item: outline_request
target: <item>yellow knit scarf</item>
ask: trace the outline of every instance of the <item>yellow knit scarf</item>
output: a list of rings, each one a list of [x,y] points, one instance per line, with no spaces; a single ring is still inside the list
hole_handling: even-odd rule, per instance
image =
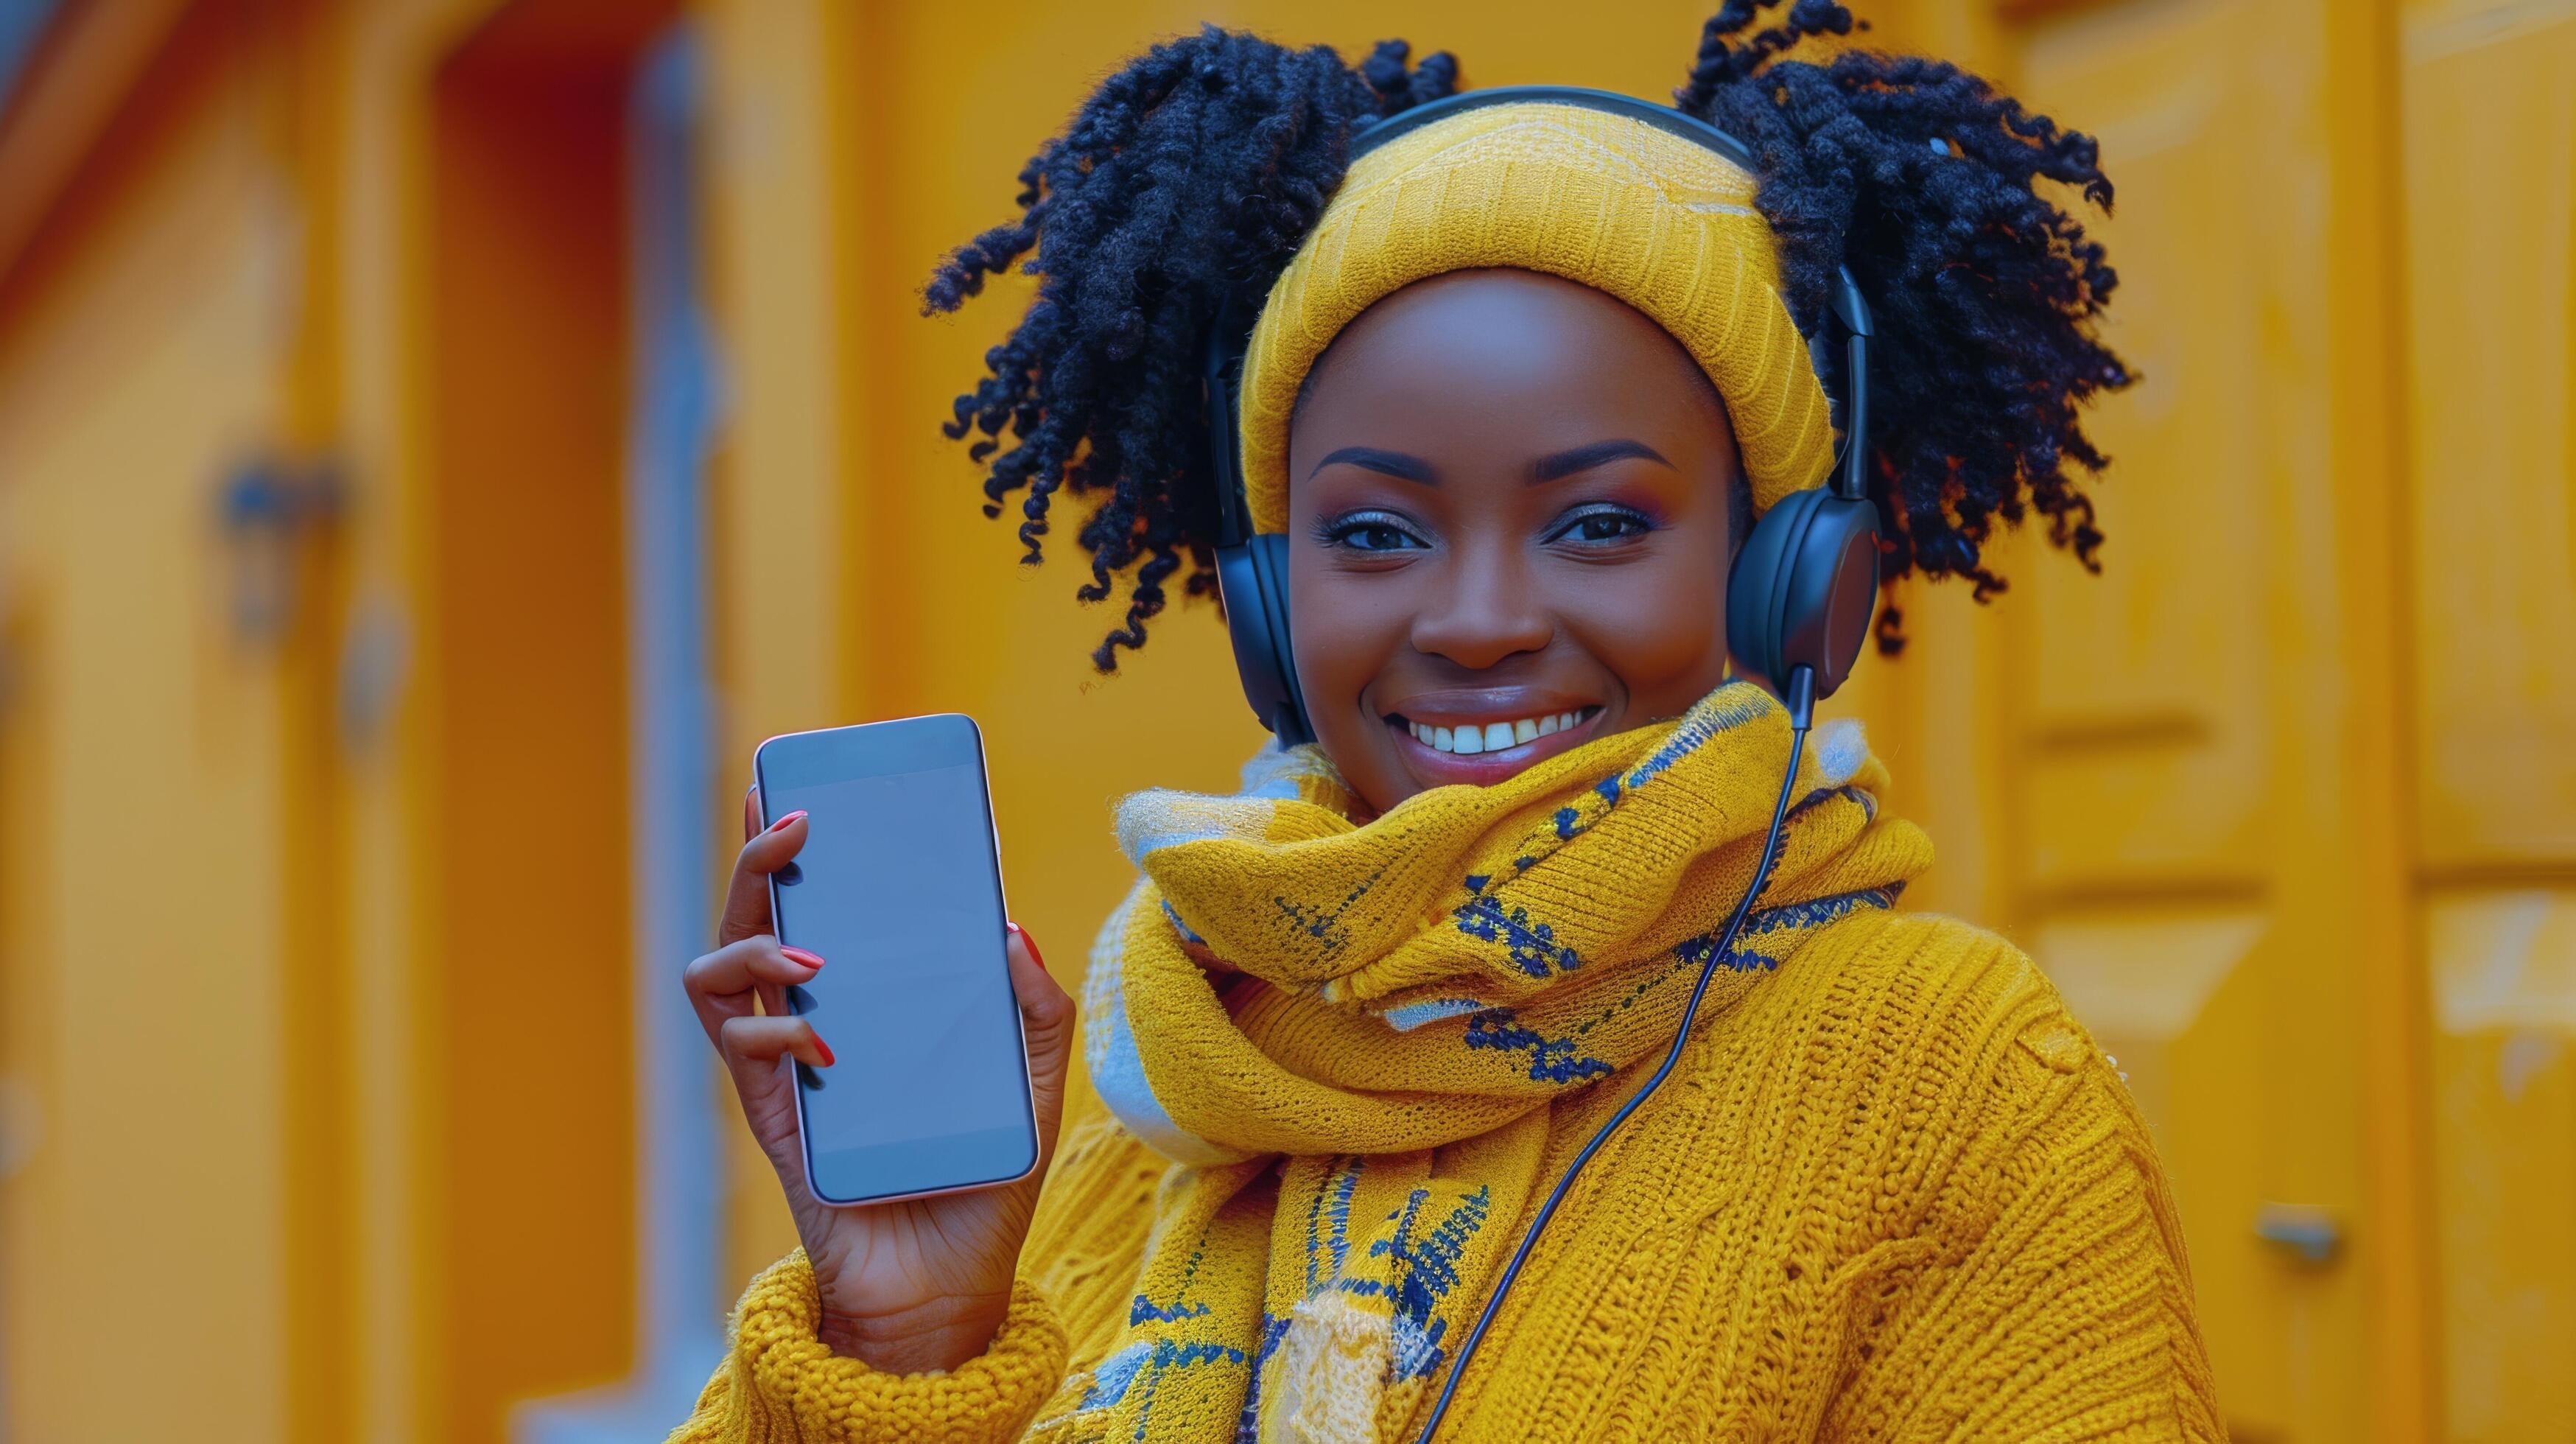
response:
[[[1265,751],[1233,798],[1148,791],[1120,804],[1120,839],[1143,875],[1094,948],[1086,991],[1086,1056],[1097,1091],[1126,1126],[1169,1159],[1122,1341],[1093,1370],[1070,1417],[1050,1421],[1070,1436],[1152,1441],[1377,1440],[1400,1430],[1472,1321],[1538,1187],[1553,1101],[1583,1087],[1632,1090],[1670,1042],[1691,983],[1754,868],[1789,748],[1785,713],[1757,688],[1733,682],[1679,720],[1598,740],[1491,787],[1434,789],[1369,822],[1314,748]],[[1821,728],[1803,764],[1777,870],[1703,1003],[1703,1017],[1730,1007],[1814,930],[1858,907],[1885,907],[1930,858],[1920,830],[1877,814],[1884,773],[1846,722]]]

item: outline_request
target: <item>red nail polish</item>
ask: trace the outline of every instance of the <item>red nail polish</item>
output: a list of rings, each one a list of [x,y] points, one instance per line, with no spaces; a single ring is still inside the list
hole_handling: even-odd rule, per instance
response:
[[[790,960],[819,971],[825,964],[825,960],[820,956],[808,950],[792,946],[781,945],[780,952]]]
[[[815,1048],[822,1058],[822,1066],[828,1067],[833,1065],[835,1061],[835,1056],[829,1045],[820,1038],[819,1034],[814,1034],[814,1041]]]
[[[782,817],[772,824],[768,830],[774,832],[782,829],[807,815],[804,810],[796,810]]]
[[[1032,959],[1045,971],[1046,967],[1041,951],[1031,935],[1016,922],[1008,923],[1009,930],[1018,936]]]

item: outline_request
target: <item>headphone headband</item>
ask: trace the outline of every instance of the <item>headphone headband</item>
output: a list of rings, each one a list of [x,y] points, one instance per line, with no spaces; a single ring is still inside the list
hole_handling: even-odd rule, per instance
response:
[[[1617,92],[1588,87],[1535,84],[1486,88],[1457,93],[1362,123],[1352,131],[1352,160],[1400,136],[1455,115],[1500,104],[1555,103],[1632,118],[1714,150],[1748,173],[1756,171],[1752,147],[1712,123],[1675,108]]]

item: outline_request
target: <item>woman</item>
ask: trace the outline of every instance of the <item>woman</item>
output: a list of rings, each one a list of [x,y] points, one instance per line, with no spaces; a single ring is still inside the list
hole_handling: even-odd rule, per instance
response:
[[[1795,774],[1778,858],[1730,950],[1721,926],[1750,890],[1792,746],[1783,707],[1727,670],[1726,577],[1754,517],[1833,467],[1835,365],[1807,345],[1847,264],[1878,316],[1868,468],[1886,568],[2003,584],[1979,559],[1992,520],[2038,511],[2087,563],[2100,538],[2068,468],[2099,468],[2077,407],[2128,376],[2091,330],[2114,278],[2077,224],[2032,188],[2043,177],[2109,203],[2093,147],[1944,64],[1848,51],[1815,65],[1782,54],[1851,17],[1819,0],[1750,35],[1765,0],[1728,0],[1677,103],[1752,145],[1758,178],[1665,129],[1617,114],[1514,102],[1443,118],[1348,163],[1354,127],[1449,93],[1455,64],[1384,44],[1362,67],[1216,30],[1159,47],[1107,81],[1023,177],[1025,216],[964,247],[928,292],[944,311],[1034,249],[1040,294],[950,428],[991,465],[988,514],[1018,492],[1032,560],[1061,487],[1098,498],[1080,533],[1098,600],[1126,578],[1127,614],[1095,659],[1140,645],[1176,571],[1203,592],[1217,521],[1200,353],[1230,297],[1264,298],[1241,373],[1240,467],[1253,529],[1287,537],[1293,659],[1316,745],[1265,751],[1233,799],[1146,793],[1120,805],[1120,837],[1144,875],[1090,959],[1083,1026],[1091,1088],[1066,1096],[1073,1007],[1016,928],[1010,944],[1049,1156],[1026,1184],[875,1209],[825,1209],[805,1190],[782,1057],[831,1066],[808,1024],[754,1007],[823,964],[770,938],[763,880],[803,843],[793,816],[745,844],[720,946],[687,979],[791,1203],[804,1246],[750,1286],[728,1356],[678,1440],[1411,1439],[1542,1198],[1663,1057],[1705,965],[1715,978],[1672,1077],[1604,1147],[1532,1250],[1440,1424],[1442,1439],[2222,1438],[2169,1194],[2118,1078],[2024,957],[1986,933],[1889,906],[1930,857],[1919,831],[1876,810],[1883,774],[1850,728],[1826,728]]]

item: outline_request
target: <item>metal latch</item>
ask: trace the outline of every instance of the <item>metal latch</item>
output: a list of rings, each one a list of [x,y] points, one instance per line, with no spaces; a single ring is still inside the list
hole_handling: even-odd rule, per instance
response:
[[[2258,1238],[2294,1257],[2300,1264],[2313,1267],[2332,1263],[2343,1242],[2341,1224],[2328,1210],[2314,1206],[2269,1202],[2262,1204],[2253,1228]]]

